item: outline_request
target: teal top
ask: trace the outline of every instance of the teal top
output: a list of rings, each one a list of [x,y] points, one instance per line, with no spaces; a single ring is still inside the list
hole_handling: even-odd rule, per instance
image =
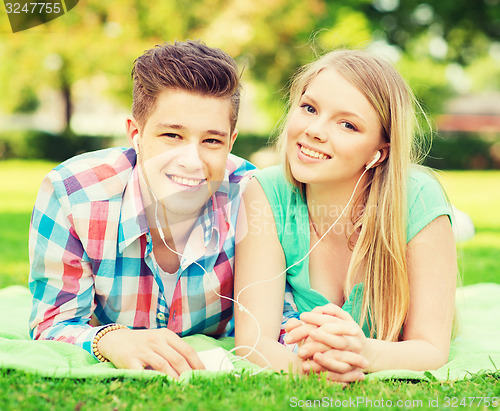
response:
[[[286,180],[281,166],[274,166],[255,172],[254,176],[259,181],[272,208],[278,237],[284,252],[287,268],[305,256],[310,248],[310,239],[309,218],[307,205],[299,191]],[[451,219],[451,208],[443,192],[440,184],[433,176],[422,169],[412,168],[410,172],[408,184],[408,204],[407,243],[421,230],[438,216],[447,215]],[[300,263],[288,269],[286,279],[292,290],[295,303],[299,312],[309,311],[318,306],[327,305],[330,301],[318,291],[311,288],[309,281],[309,256]],[[355,321],[359,323],[363,296],[363,284],[355,284],[350,295],[342,307],[345,311],[349,312]],[[366,335],[370,335],[366,322],[362,328]]]

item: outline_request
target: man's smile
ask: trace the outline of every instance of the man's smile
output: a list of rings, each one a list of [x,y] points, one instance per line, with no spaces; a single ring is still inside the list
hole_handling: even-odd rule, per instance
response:
[[[200,179],[184,177],[171,174],[167,174],[167,177],[175,183],[182,186],[192,188],[192,187],[196,187],[200,185],[205,181],[207,180],[203,179]]]

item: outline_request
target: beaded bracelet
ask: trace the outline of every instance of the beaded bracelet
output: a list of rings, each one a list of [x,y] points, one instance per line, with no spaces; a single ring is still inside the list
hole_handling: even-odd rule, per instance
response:
[[[95,336],[92,342],[92,349],[93,353],[97,358],[100,362],[109,362],[109,360],[100,353],[97,347],[99,341],[103,336],[109,332],[120,329],[124,329],[129,328],[123,325],[117,324],[113,324],[107,326],[99,331]]]

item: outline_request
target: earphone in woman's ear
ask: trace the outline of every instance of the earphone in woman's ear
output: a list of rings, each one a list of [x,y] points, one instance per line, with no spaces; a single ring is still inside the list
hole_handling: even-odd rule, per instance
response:
[[[133,146],[136,152],[136,154],[139,154],[140,150],[139,151],[138,135],[136,134],[133,138]]]
[[[366,170],[370,169],[381,157],[381,150],[377,151],[370,163],[369,163],[365,166]]]

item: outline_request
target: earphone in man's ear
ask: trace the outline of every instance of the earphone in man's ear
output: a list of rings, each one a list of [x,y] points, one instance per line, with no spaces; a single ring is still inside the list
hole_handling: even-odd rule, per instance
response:
[[[365,166],[366,170],[370,169],[381,157],[381,150],[377,151],[372,160],[372,161]]]
[[[140,150],[139,151],[138,135],[136,134],[133,138],[133,146],[136,152],[136,154],[139,154]]]

